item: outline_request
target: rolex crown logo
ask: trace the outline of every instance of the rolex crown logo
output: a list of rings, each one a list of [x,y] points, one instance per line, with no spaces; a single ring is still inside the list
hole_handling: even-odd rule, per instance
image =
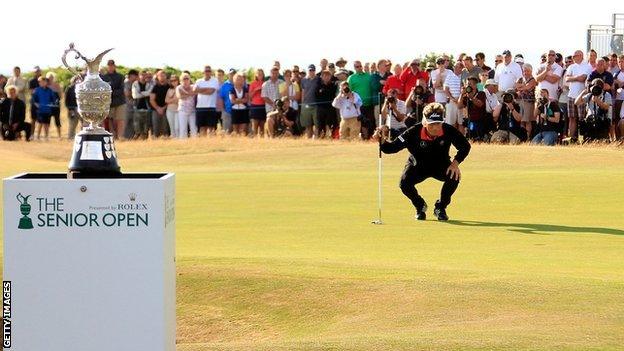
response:
[[[130,201],[135,202],[133,201],[137,201],[136,200],[137,195],[134,193],[130,193],[129,196]]]

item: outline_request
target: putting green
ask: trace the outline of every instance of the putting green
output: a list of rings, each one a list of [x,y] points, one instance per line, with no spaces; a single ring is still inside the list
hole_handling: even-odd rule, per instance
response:
[[[612,147],[543,147],[476,145],[462,167],[462,182],[448,211],[452,221],[443,224],[434,220],[431,211],[442,183],[430,179],[419,187],[430,206],[428,222],[414,222],[412,208],[397,188],[406,153],[384,157],[383,204],[383,226],[369,224],[377,215],[377,157],[376,144],[219,138],[213,140],[120,142],[117,146],[124,171],[171,171],[177,173],[177,262],[178,350],[437,350],[476,349],[551,350],[624,350],[624,150]],[[1,176],[26,171],[65,171],[70,153],[70,143],[54,141],[49,143],[0,143]]]

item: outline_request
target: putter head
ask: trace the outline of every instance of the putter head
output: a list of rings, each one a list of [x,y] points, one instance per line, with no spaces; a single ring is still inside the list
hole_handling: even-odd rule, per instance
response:
[[[383,223],[381,219],[379,219],[371,221],[371,224],[380,225],[384,224]]]

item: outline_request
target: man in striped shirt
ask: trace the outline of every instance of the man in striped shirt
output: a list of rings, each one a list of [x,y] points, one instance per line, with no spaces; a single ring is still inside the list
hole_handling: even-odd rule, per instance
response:
[[[448,72],[447,76],[443,85],[445,94],[448,98],[448,102],[446,106],[446,111],[445,122],[455,127],[465,136],[464,128],[462,124],[462,118],[458,104],[461,93],[461,75],[464,68],[462,62],[459,61],[455,63],[453,72]]]

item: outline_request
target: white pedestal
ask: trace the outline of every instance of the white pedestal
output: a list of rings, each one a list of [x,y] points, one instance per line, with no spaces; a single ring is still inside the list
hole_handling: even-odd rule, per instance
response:
[[[4,275],[3,279],[4,349],[15,351],[175,351],[175,183],[174,174],[126,174],[120,179],[79,179],[67,180],[65,174],[23,174],[4,180]],[[30,208],[21,205],[27,195]]]

